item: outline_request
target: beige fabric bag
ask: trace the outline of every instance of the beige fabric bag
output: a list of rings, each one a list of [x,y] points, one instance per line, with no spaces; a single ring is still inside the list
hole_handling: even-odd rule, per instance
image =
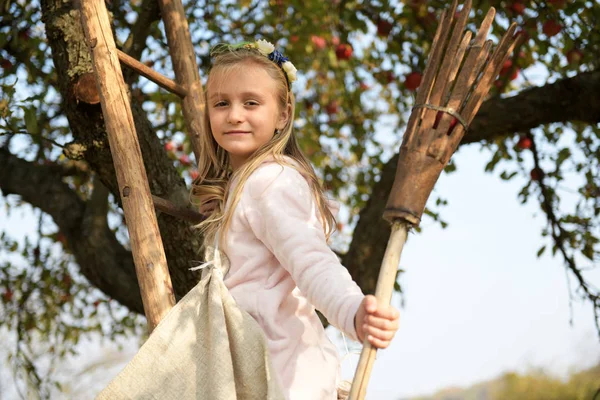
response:
[[[220,261],[219,251],[214,251],[214,260],[208,263],[201,280],[162,320],[132,360],[116,378],[96,398],[100,400],[141,399],[174,400],[204,399],[209,400],[283,400],[284,396],[273,373],[265,338],[257,322],[246,312],[240,309],[223,283],[224,269]]]

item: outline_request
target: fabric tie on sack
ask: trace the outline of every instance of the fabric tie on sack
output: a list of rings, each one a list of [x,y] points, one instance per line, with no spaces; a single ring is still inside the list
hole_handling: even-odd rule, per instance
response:
[[[260,326],[248,313],[240,309],[223,283],[223,265],[216,249],[214,259],[206,265],[201,281],[166,315],[134,357],[117,377],[97,396],[97,400],[112,400],[129,399],[186,400],[190,399],[223,400],[233,399],[246,400],[283,400],[284,396],[273,372],[265,339]]]

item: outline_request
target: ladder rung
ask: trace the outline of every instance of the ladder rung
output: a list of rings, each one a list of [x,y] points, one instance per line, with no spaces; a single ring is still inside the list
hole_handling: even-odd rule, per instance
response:
[[[121,50],[117,50],[119,60],[124,64],[146,78],[152,81],[161,87],[183,98],[187,95],[187,90],[182,86],[178,84],[174,81],[155,71],[139,61],[123,52]]]
[[[155,208],[162,212],[195,224],[202,222],[205,218],[202,214],[187,208],[178,206],[170,201],[154,195],[152,195],[152,198]]]

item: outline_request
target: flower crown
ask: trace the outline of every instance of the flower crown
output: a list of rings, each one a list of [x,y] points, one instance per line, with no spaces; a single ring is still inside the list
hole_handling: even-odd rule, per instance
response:
[[[297,70],[293,64],[289,60],[289,58],[285,57],[282,53],[275,49],[275,46],[271,43],[263,39],[261,39],[254,42],[244,42],[233,45],[224,44],[216,46],[211,52],[211,56],[220,53],[222,49],[233,50],[241,48],[255,49],[279,66],[285,74],[288,82],[288,86],[297,79]]]

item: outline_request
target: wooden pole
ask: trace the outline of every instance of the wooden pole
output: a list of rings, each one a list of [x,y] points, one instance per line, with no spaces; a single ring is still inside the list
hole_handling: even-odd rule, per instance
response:
[[[200,138],[202,133],[205,108],[203,91],[194,50],[192,43],[187,20],[181,0],[158,0],[165,28],[169,50],[177,83],[185,88],[187,95],[183,98],[182,107],[191,143],[197,163],[200,159]]]
[[[131,246],[149,331],[152,331],[162,318],[175,304],[172,286],[168,270],[160,233],[157,225],[155,212],[130,107],[130,101],[123,78],[118,56],[104,0],[81,0],[80,8],[83,27],[91,50],[92,61],[100,96],[103,113],[124,211],[128,224]]]
[[[191,209],[183,207],[178,206],[168,200],[152,195],[153,202],[156,209],[170,215],[195,224],[202,222],[205,218],[203,215]]]
[[[141,75],[152,81],[161,87],[183,98],[187,95],[187,90],[170,79],[155,71],[134,58],[119,50],[117,50],[118,56],[121,62]]]
[[[390,304],[394,283],[396,278],[402,250],[407,238],[408,230],[411,224],[404,221],[399,221],[392,224],[392,228],[380,270],[376,287],[375,295],[378,304]],[[377,349],[373,348],[366,337],[363,343],[363,350],[362,350],[349,397],[350,400],[364,399],[366,392],[371,372],[375,359]]]

